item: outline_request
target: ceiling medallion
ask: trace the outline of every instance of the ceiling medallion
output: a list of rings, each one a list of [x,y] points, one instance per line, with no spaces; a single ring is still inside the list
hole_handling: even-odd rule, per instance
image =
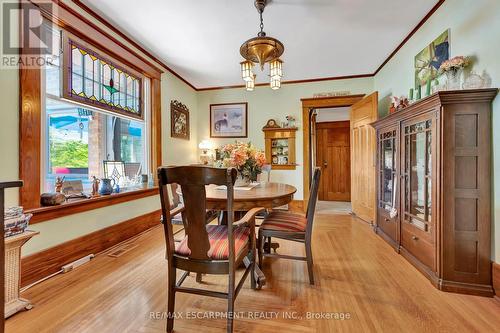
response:
[[[264,70],[264,65],[269,62],[270,72],[270,87],[274,90],[279,89],[281,85],[281,79],[283,75],[282,68],[283,61],[278,58],[284,53],[284,45],[278,40],[274,38],[266,36],[266,34],[263,30],[264,27],[262,15],[268,0],[256,0],[255,5],[260,17],[260,31],[257,36],[248,40],[241,45],[240,50],[240,54],[246,60],[240,63],[242,77],[246,85],[246,90],[251,91],[254,89],[256,76],[252,71],[255,64],[259,64],[262,71]]]

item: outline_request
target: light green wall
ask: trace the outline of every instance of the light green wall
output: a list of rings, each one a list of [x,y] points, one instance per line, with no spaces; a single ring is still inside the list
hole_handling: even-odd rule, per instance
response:
[[[384,67],[375,77],[374,88],[379,91],[380,100],[379,107],[379,112],[384,115],[388,107],[387,101],[382,98],[386,96],[408,94],[408,89],[413,86],[414,78],[413,70],[414,64],[414,56],[442,32],[449,28],[450,32],[451,56],[462,55],[469,55],[477,57],[477,61],[474,65],[473,70],[480,74],[484,69],[492,77],[492,87],[500,87],[500,62],[498,46],[500,45],[500,0],[446,0],[444,3]],[[492,257],[496,262],[500,262],[500,96],[494,100],[493,115],[493,151],[494,181],[494,218],[493,229],[494,239],[492,247]]]
[[[161,88],[162,94],[162,134],[163,138],[162,157],[164,165],[175,165],[195,163],[198,159],[197,148],[198,141],[197,124],[197,119],[198,115],[197,108],[197,95],[194,90],[176,77],[169,73],[162,74]],[[171,130],[170,103],[172,100],[176,100],[186,105],[190,111],[190,140],[179,139],[170,137]]]
[[[291,183],[299,189],[295,199],[302,199],[302,143],[301,98],[312,97],[314,93],[338,90],[348,90],[352,93],[370,93],[375,90],[379,90],[380,102],[380,113],[384,114],[388,106],[383,96],[406,94],[413,83],[413,56],[445,29],[451,28],[451,55],[476,55],[478,59],[474,69],[480,72],[485,68],[493,80],[493,86],[500,87],[500,65],[495,47],[500,39],[500,0],[447,0],[436,12],[374,78],[368,78],[285,85],[279,91],[273,91],[268,87],[258,87],[252,92],[247,92],[243,89],[233,89],[196,92],[168,72],[162,75],[162,120],[163,164],[188,164],[196,161],[199,153],[197,145],[201,140],[209,137],[209,103],[249,102],[249,140],[259,147],[264,148],[264,141],[261,129],[270,117],[282,121],[287,114],[293,115],[298,119],[297,146],[297,171],[272,171],[273,180]],[[89,212],[77,214],[34,225],[32,229],[38,230],[42,233],[24,247],[23,255],[30,254],[80,236],[146,213],[159,208],[158,196],[155,196],[99,209]],[[0,156],[4,156],[0,166],[0,180],[18,179],[18,130],[19,122],[18,109],[19,83],[17,70],[0,70],[0,93],[2,120],[0,127]],[[191,141],[170,138],[170,102],[175,98],[190,108]],[[494,207],[495,219],[492,257],[498,262],[500,258],[500,176],[496,176],[494,183]],[[500,142],[500,97],[494,102],[494,142]],[[500,175],[500,145],[494,144],[493,153],[495,175]],[[17,204],[17,191],[8,190],[6,200],[8,205]],[[232,139],[211,139],[217,144],[230,143]],[[76,10],[87,15],[69,1],[65,1]],[[98,21],[89,17],[91,21],[99,25]]]
[[[196,161],[196,116],[197,99],[196,92],[177,78],[167,72],[162,75],[162,132],[163,164],[184,163],[191,163]],[[68,216],[32,225],[30,229],[40,231],[40,235],[35,237],[23,247],[23,256],[31,254],[81,236],[159,209],[160,205],[158,196],[152,196],[146,198]],[[2,119],[0,126],[0,156],[3,156],[0,166],[0,181],[18,179],[19,133],[19,75],[17,69],[6,70],[0,68],[0,111]],[[192,139],[189,141],[170,138],[170,114],[169,105],[171,99],[176,99],[187,105],[191,112],[191,124]],[[18,190],[7,190],[6,197],[7,206],[18,204]],[[85,16],[86,14],[72,4],[66,1]],[[101,25],[96,20],[89,18],[95,23]]]
[[[298,84],[288,84],[282,85],[281,89],[275,91],[266,86],[256,87],[253,92],[248,92],[243,88],[206,91],[198,92],[198,140],[208,139],[210,135],[209,105],[217,103],[248,102],[248,138],[237,140],[250,141],[259,148],[264,149],[264,134],[262,130],[268,119],[272,118],[278,121],[285,121],[285,115],[293,115],[297,120],[298,128],[296,142],[296,158],[298,165],[296,170],[273,170],[271,176],[273,181],[284,182],[294,185],[298,190],[294,199],[303,199],[303,160],[302,111],[301,98],[313,97],[314,93],[337,91],[349,91],[353,94],[363,93],[368,94],[373,91],[373,78],[360,78],[355,79],[328,81]],[[210,139],[217,145],[232,142],[236,139]],[[257,75],[268,75],[258,71]]]

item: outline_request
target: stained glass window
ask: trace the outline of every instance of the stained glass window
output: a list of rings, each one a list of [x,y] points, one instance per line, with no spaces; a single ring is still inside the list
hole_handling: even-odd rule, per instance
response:
[[[67,78],[67,88],[64,95],[68,98],[86,104],[116,112],[137,118],[143,119],[143,115],[141,101],[141,96],[142,82],[140,77],[136,75],[90,50],[69,39],[69,54],[66,58],[69,64],[68,68],[69,72]]]

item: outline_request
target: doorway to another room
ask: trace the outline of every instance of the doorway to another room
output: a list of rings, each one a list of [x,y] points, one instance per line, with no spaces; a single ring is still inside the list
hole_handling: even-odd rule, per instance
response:
[[[350,107],[339,107],[337,108],[330,108],[316,109],[313,114],[312,119],[313,152],[312,161],[315,166],[321,168],[322,172],[318,197],[318,213],[350,214],[351,210],[351,184],[350,141]]]
[[[378,118],[377,104],[379,95],[375,92],[367,96],[363,95],[353,95],[329,97],[309,98],[302,99],[303,118],[305,122],[303,127],[304,143],[304,156],[307,160],[304,164],[304,207],[307,207],[311,174],[314,167],[319,167],[322,171],[322,177],[319,191],[318,214],[324,212],[345,214],[351,213],[369,223],[375,223],[375,160],[376,150],[374,129],[369,125]]]

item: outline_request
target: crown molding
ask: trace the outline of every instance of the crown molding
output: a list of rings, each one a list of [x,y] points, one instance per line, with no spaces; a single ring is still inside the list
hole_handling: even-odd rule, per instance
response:
[[[173,70],[163,61],[149,51],[144,47],[119,29],[114,26],[104,18],[79,0],[73,0],[72,2],[101,23],[146,55],[152,60],[163,67],[173,75],[178,78],[196,91],[204,91],[230,89],[245,88],[244,84],[238,85],[218,86],[197,88],[196,87]],[[397,53],[408,41],[441,6],[446,0],[439,0],[433,7],[393,51],[372,74],[360,74],[307,79],[283,81],[282,84],[295,84],[338,80],[359,78],[374,77]],[[268,85],[267,83],[260,83],[255,86],[263,86]],[[60,5],[62,2],[58,0],[52,0]]]
[[[373,77],[375,74],[358,74],[354,75],[340,76],[330,77],[316,78],[296,80],[281,81],[281,85],[294,84],[307,83],[325,81],[341,80],[348,79],[364,78],[369,77]],[[246,85],[232,85],[230,86],[218,86],[202,88],[198,88],[197,91],[204,91],[224,89],[244,88]],[[257,87],[260,86],[268,86],[270,83],[258,83],[254,85]]]
[[[437,10],[445,1],[446,0],[439,0],[436,4],[424,17],[414,28],[406,37],[396,48],[385,60],[376,70],[373,75],[375,76],[392,58],[408,41],[423,25]]]
[[[79,0],[72,0],[72,2],[92,17],[97,20],[109,29],[118,35],[132,45],[137,49],[147,56],[152,60],[158,64],[185,83],[197,92],[197,88],[169,67],[166,63],[161,60],[150,51],[130,37],[125,33],[113,25],[99,14],[83,3]],[[63,3],[59,0],[52,0],[61,5],[68,7],[67,5]]]

